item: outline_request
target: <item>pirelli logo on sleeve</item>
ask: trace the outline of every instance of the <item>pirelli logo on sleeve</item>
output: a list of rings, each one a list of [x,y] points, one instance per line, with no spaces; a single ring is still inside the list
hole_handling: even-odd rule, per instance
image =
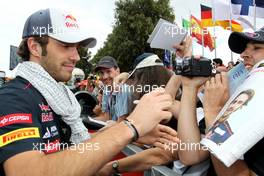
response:
[[[23,128],[16,130],[10,132],[2,135],[0,137],[0,147],[2,147],[9,144],[19,140],[31,138],[40,138],[39,129],[35,127],[32,127],[28,128]]]

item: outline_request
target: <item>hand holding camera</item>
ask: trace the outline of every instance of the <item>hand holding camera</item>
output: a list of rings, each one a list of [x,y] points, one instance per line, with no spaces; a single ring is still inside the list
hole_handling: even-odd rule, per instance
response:
[[[195,77],[200,76],[204,77],[208,77],[212,75],[212,65],[211,60],[204,57],[196,58],[194,56],[190,56],[192,57],[178,58],[176,59],[175,72],[176,75],[180,75],[184,76]]]
[[[176,49],[176,56],[181,58],[185,57],[189,57],[192,56],[192,37],[188,36],[187,35],[186,39],[181,42],[182,43],[178,45],[174,45],[173,48]]]
[[[213,72],[211,60],[204,57],[194,58],[196,57],[192,56],[192,39],[189,35],[181,44],[173,46],[176,50],[176,55],[177,55],[176,59],[175,74],[178,75],[193,77],[201,76],[203,77],[207,77],[212,75],[212,70]]]

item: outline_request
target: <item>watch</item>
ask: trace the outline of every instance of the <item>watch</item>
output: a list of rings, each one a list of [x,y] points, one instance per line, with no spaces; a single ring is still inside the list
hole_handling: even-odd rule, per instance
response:
[[[115,172],[115,173],[119,173],[118,169],[119,165],[119,164],[118,160],[116,160],[112,163],[112,167]]]

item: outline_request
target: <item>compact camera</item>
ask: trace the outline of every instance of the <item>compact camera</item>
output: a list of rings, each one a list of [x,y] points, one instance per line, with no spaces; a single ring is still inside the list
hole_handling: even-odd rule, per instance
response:
[[[213,69],[211,60],[204,57],[199,57],[201,58],[197,59],[192,56],[193,57],[183,58],[178,58],[176,59],[175,72],[176,75],[180,75],[185,76],[194,77],[198,76],[207,77],[212,75]]]

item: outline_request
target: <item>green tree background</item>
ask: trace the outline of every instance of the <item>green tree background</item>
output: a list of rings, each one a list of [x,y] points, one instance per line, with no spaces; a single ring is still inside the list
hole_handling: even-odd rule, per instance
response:
[[[91,63],[96,63],[104,56],[109,55],[114,57],[117,61],[122,72],[123,71],[130,71],[133,61],[136,57],[144,52],[152,52],[158,55],[162,60],[165,51],[157,49],[152,49],[147,42],[149,36],[160,18],[173,22],[175,18],[172,7],[171,8],[169,4],[170,0],[120,0],[115,3],[116,7],[115,12],[115,21],[112,33],[108,35],[103,47],[99,49],[95,56],[94,56]]]
[[[93,66],[91,62],[88,62],[88,61],[91,57],[91,52],[87,50],[89,49],[86,48],[80,48],[79,47],[78,52],[80,56],[80,60],[77,62],[76,67],[82,69],[84,71],[85,75],[85,80],[89,74],[90,73],[93,71]]]

